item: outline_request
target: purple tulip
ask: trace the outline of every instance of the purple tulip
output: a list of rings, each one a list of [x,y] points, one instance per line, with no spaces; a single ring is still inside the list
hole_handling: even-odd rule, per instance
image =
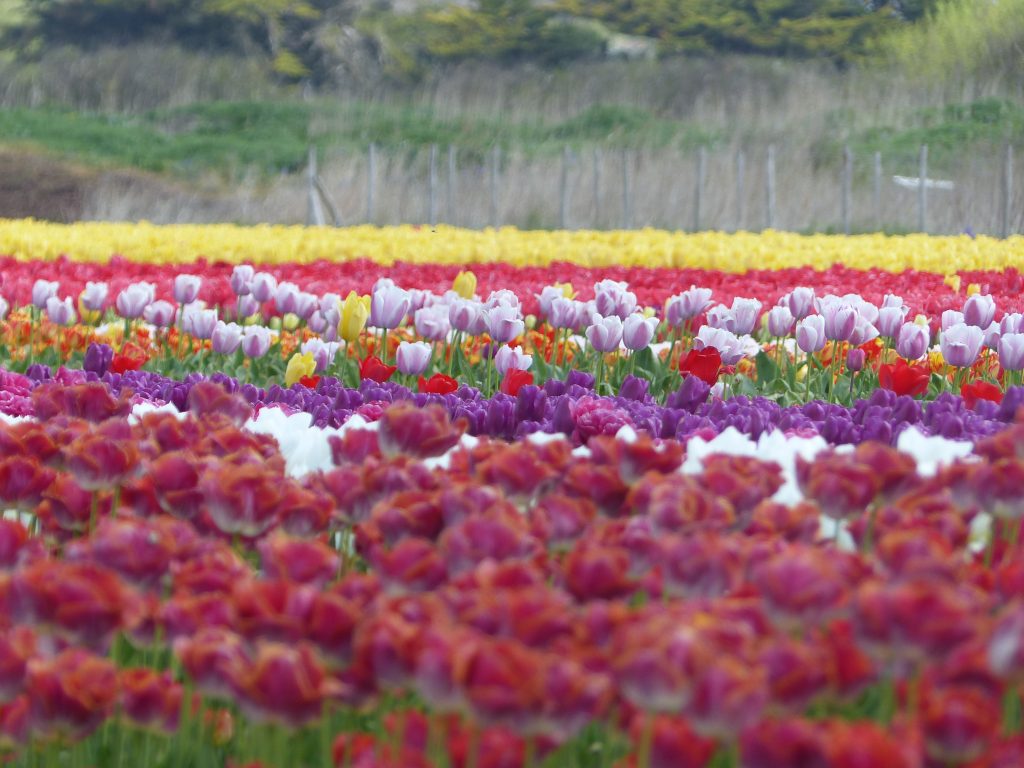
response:
[[[104,282],[93,282],[89,281],[83,290],[80,295],[80,301],[82,306],[91,311],[102,311],[106,302],[109,290],[108,285]]]
[[[637,351],[645,349],[650,345],[659,324],[657,317],[646,318],[637,312],[628,316],[623,323],[622,342],[627,349]]]
[[[848,371],[855,372],[860,371],[864,366],[866,359],[866,354],[863,349],[857,348],[853,348],[848,351],[846,363]]]
[[[1004,333],[998,343],[998,354],[1000,365],[1004,370],[1017,371],[1024,370],[1024,333]]]
[[[441,303],[432,306],[419,309],[414,314],[414,325],[417,334],[429,341],[445,341],[451,329],[450,314],[450,309]]]
[[[965,322],[963,313],[953,310],[944,310],[941,316],[940,330],[944,331],[951,327]]]
[[[857,310],[847,304],[835,303],[822,304],[821,310],[824,321],[825,338],[834,341],[848,341],[855,331],[858,315]]]
[[[83,370],[96,373],[99,376],[103,376],[107,371],[113,359],[113,348],[106,344],[90,343],[85,353],[83,361]]]
[[[975,294],[967,298],[963,308],[964,323],[983,329],[988,327],[993,321],[996,309],[996,304],[990,295]]]
[[[32,292],[32,303],[36,308],[41,310],[45,309],[48,299],[55,296],[59,288],[59,283],[55,281],[49,281],[37,279],[33,285]]]
[[[208,309],[199,309],[186,306],[183,311],[182,320],[183,330],[198,339],[211,339],[218,322],[217,310]]]
[[[271,345],[272,338],[270,330],[262,326],[247,326],[244,331],[241,343],[241,347],[244,355],[250,358],[258,358],[264,356],[268,352]]]
[[[155,287],[152,283],[141,282],[131,284],[119,293],[115,303],[118,314],[123,318],[133,320],[141,317],[145,309],[155,299]]]
[[[396,354],[396,365],[400,373],[410,376],[418,376],[425,372],[430,362],[432,349],[430,344],[423,342],[403,342],[399,344]]]
[[[211,342],[212,350],[218,354],[229,355],[234,353],[239,347],[242,341],[243,333],[242,327],[234,323],[226,323],[222,321],[218,321],[211,335]]]
[[[371,297],[371,303],[369,319],[369,325],[379,329],[393,329],[398,327],[403,321],[411,306],[411,297],[407,291],[393,286],[385,286],[375,289]]]
[[[521,349],[505,345],[499,348],[494,357],[494,364],[499,374],[504,377],[510,369],[527,371],[532,364],[533,356],[524,354]]]
[[[230,287],[236,296],[248,295],[251,291],[251,286],[255,273],[254,268],[250,265],[239,265],[234,268],[230,278]]]
[[[825,328],[825,319],[819,315],[812,315],[800,320],[796,326],[796,340],[798,348],[806,354],[812,354],[823,349],[826,341]]]
[[[519,308],[503,305],[499,305],[490,309],[487,313],[486,318],[488,333],[495,342],[504,343],[511,341],[523,333],[525,329],[525,323],[521,318]]]
[[[72,302],[70,298],[66,298],[62,301],[55,296],[51,296],[46,303],[46,313],[51,322],[60,326],[66,326],[72,324],[76,318]]]
[[[586,328],[585,335],[588,341],[598,352],[607,353],[617,350],[622,339],[623,329],[622,321],[618,316],[602,317],[595,314],[592,318],[592,323]]]
[[[712,293],[712,289],[692,287],[688,290],[669,299],[666,304],[666,322],[673,327],[680,327],[687,321],[700,315],[710,306]]]
[[[198,276],[189,274],[180,274],[175,277],[173,285],[173,295],[176,302],[181,305],[187,305],[196,301],[199,294],[202,282],[202,278]]]
[[[250,294],[260,305],[269,301],[276,295],[278,286],[276,278],[272,274],[265,272],[261,272],[254,274],[250,284]]]
[[[896,351],[902,357],[908,360],[918,360],[926,353],[930,340],[929,328],[910,322],[906,322],[900,329],[896,339]]]
[[[481,323],[485,323],[483,319],[482,307],[479,302],[458,298],[449,307],[449,320],[451,327],[463,333],[474,335],[480,335],[478,329]]]
[[[143,318],[149,323],[159,328],[165,328],[170,326],[174,322],[175,312],[175,307],[169,302],[163,300],[159,300],[148,305],[143,311]]]
[[[963,368],[971,366],[977,358],[984,339],[984,332],[976,326],[959,323],[943,331],[940,337],[940,347],[944,360],[950,365]]]
[[[317,371],[322,372],[328,369],[333,362],[340,345],[334,342],[325,342],[320,339],[314,338],[308,340],[301,345],[300,350],[303,354],[312,354],[315,362]]]
[[[768,313],[768,330],[770,335],[777,338],[788,336],[792,331],[794,325],[795,319],[790,309],[786,306],[779,305],[772,308]]]
[[[797,321],[802,320],[810,314],[814,306],[815,298],[815,294],[813,288],[805,287],[798,287],[793,289],[790,293],[784,296],[782,300],[789,309],[793,316]]]

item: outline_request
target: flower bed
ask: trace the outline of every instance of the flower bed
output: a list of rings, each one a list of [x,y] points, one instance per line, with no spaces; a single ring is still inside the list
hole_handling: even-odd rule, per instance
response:
[[[1024,765],[1021,688],[1024,648],[1020,536],[1024,385],[1024,319],[1016,302],[1016,272],[953,272],[1013,264],[1009,245],[964,239],[897,239],[881,267],[941,269],[940,273],[859,271],[833,262],[868,266],[865,241],[833,239],[822,271],[698,272],[707,254],[676,258],[683,245],[754,253],[803,242],[767,265],[797,258],[810,239],[635,234],[438,233],[453,264],[489,237],[531,266],[442,267],[432,264],[313,263],[329,247],[387,261],[427,236],[417,231],[71,228],[18,222],[0,225],[0,246],[17,232],[38,261],[4,261],[0,331],[0,698],[0,750],[20,765],[419,768],[578,768],[993,767]],[[56,231],[87,261],[125,243],[150,243],[157,266],[49,262],[61,245],[35,245]],[[295,265],[167,264],[201,241],[227,262],[251,252],[290,254]],[[646,248],[669,269],[606,267],[616,241],[628,265]],[[556,240],[570,266],[550,262]]]

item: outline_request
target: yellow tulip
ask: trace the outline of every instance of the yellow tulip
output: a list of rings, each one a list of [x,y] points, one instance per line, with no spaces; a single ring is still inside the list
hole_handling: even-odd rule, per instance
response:
[[[966,294],[969,297],[976,294],[979,294],[981,289],[979,284],[975,283],[969,284],[967,289]]]
[[[927,327],[929,326],[929,320],[927,316],[923,314],[917,314],[915,317],[913,322],[918,326]]]
[[[960,291],[961,283],[961,277],[956,274],[946,275],[944,279],[944,284],[956,293]]]
[[[554,287],[561,290],[565,298],[571,299],[575,298],[576,294],[570,281],[565,283],[555,283]]]
[[[79,315],[82,321],[95,325],[101,317],[101,312],[97,310],[91,310],[85,307],[80,296],[77,304]]]
[[[477,278],[472,271],[460,271],[455,278],[453,282],[453,289],[462,299],[472,299],[476,292],[477,286]]]
[[[354,342],[359,336],[365,326],[369,316],[370,308],[370,296],[359,296],[355,291],[351,291],[344,301],[339,304],[341,319],[338,330],[339,336],[349,343]]]
[[[285,376],[285,383],[287,387],[290,387],[304,377],[314,375],[316,368],[316,364],[312,353],[296,353],[290,359],[287,366]]]
[[[296,314],[290,313],[285,313],[282,318],[282,326],[285,331],[293,331],[297,329],[300,323],[300,319]]]

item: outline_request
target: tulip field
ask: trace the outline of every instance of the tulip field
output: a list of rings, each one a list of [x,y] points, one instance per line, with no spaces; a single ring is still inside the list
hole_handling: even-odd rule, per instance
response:
[[[233,228],[0,221],[0,757],[12,766],[94,768],[1019,768],[1024,762],[1024,276],[1024,239],[638,232],[473,232],[448,228]]]

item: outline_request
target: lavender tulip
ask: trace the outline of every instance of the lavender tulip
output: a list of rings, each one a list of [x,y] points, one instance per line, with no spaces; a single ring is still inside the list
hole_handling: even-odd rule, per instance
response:
[[[312,354],[316,365],[317,372],[322,372],[328,369],[333,362],[340,345],[334,342],[325,342],[320,339],[314,338],[308,340],[301,345],[300,350],[303,354]]]
[[[32,303],[36,308],[41,310],[45,309],[48,299],[55,296],[59,288],[59,283],[55,281],[49,281],[37,279],[33,285],[32,292]]]
[[[990,325],[994,318],[996,307],[995,302],[990,295],[975,294],[967,298],[963,308],[964,323],[984,329]]]
[[[786,306],[779,305],[772,308],[768,313],[768,318],[767,322],[769,334],[774,337],[779,338],[787,336],[791,333],[794,325],[795,319],[790,309]]]
[[[615,316],[624,319],[634,312],[637,306],[637,300],[635,294],[627,290],[627,283],[605,279],[594,285],[595,297],[595,311],[604,317]]]
[[[762,305],[759,300],[736,297],[733,301],[731,308],[731,312],[734,319],[734,327],[729,329],[738,336],[750,334],[755,329]]]
[[[856,309],[846,304],[830,303],[822,305],[821,310],[824,321],[825,338],[834,341],[848,341],[855,331],[858,314]]]
[[[243,336],[243,331],[242,327],[234,323],[226,323],[222,321],[218,321],[212,333],[211,340],[212,350],[219,354],[228,355],[232,354],[238,349],[241,344]]]
[[[133,320],[141,317],[145,309],[155,299],[155,287],[152,283],[141,282],[132,284],[119,293],[115,303],[118,314],[123,318]]]
[[[891,339],[895,338],[905,320],[908,308],[901,306],[883,306],[879,311],[877,326],[880,336]]]
[[[408,292],[396,287],[385,286],[374,291],[371,298],[369,325],[379,329],[393,329],[398,327],[403,321],[411,306],[411,298]]]
[[[1002,334],[1001,326],[994,321],[984,330],[984,335],[983,344],[985,348],[992,350],[997,350],[999,340]]]
[[[278,284],[276,279],[272,274],[265,272],[257,272],[253,277],[250,283],[250,294],[258,303],[262,304],[271,300],[276,294]]]
[[[254,267],[242,264],[235,267],[230,278],[230,287],[236,296],[248,295],[251,291],[251,286],[255,273]]]
[[[908,360],[918,360],[924,355],[928,347],[930,337],[928,328],[912,322],[906,322],[900,329],[896,339],[896,351],[902,357]]]
[[[940,330],[945,331],[952,326],[964,323],[964,313],[953,310],[944,310],[941,316]]]
[[[445,341],[451,329],[450,317],[450,310],[446,305],[438,304],[420,309],[414,313],[414,325],[417,334],[429,341]]]
[[[598,352],[605,353],[617,350],[622,339],[623,327],[622,320],[618,316],[605,317],[595,314],[592,318],[592,323],[586,329],[585,334],[588,341]]]
[[[504,377],[510,369],[527,371],[532,364],[533,356],[524,354],[521,349],[505,345],[501,347],[495,355],[494,360],[495,367],[500,375]]]
[[[297,314],[298,302],[298,296],[301,291],[295,283],[287,282],[282,282],[278,286],[274,296],[275,304],[279,312],[283,314]]]
[[[46,313],[51,322],[60,326],[66,326],[72,324],[76,318],[72,302],[70,298],[60,300],[56,296],[52,296],[47,300],[46,307]]]
[[[1024,332],[1024,315],[1017,313],[1006,313],[1000,321],[1000,329],[1003,334],[1010,333],[1019,333]]]
[[[173,323],[175,315],[175,307],[169,302],[163,300],[159,300],[148,305],[143,311],[143,318],[150,324],[159,328],[164,328],[168,327]]]
[[[848,351],[846,361],[847,369],[851,372],[859,372],[863,367],[866,360],[866,354],[863,349],[853,348]]]
[[[862,316],[858,314],[854,330],[848,340],[850,344],[856,347],[873,340],[879,336],[879,332],[876,327]]]
[[[625,347],[633,352],[645,349],[651,344],[659,323],[656,317],[646,318],[637,312],[628,316],[623,323],[622,341]]]
[[[879,309],[886,308],[904,308],[904,302],[902,297],[889,293],[888,293],[883,297],[882,307]]]
[[[680,327],[687,321],[698,316],[708,308],[713,293],[711,289],[692,287],[688,290],[669,299],[666,304],[666,322],[673,327]]]
[[[983,331],[976,326],[960,323],[947,328],[940,336],[940,347],[944,360],[952,366],[963,368],[971,366],[978,356],[984,337]]]
[[[238,297],[236,305],[236,310],[240,318],[250,317],[254,315],[259,311],[260,305],[258,301],[254,298],[252,294],[249,294]]]
[[[191,304],[197,300],[200,290],[202,282],[202,278],[198,276],[189,274],[180,274],[175,277],[173,285],[173,295],[176,302],[181,305]]]
[[[535,295],[538,301],[541,316],[546,319],[549,319],[551,314],[551,305],[557,299],[562,298],[566,298],[562,289],[555,286],[545,286],[540,294]]]
[[[187,305],[183,312],[182,319],[182,326],[185,331],[197,339],[211,339],[218,322],[217,310],[191,308]]]
[[[10,310],[10,304],[0,295],[0,321],[6,318]]]
[[[744,341],[728,330],[713,328],[704,324],[700,329],[694,340],[694,348],[699,349],[714,348],[719,351],[724,365],[732,365],[738,362],[745,356]]]
[[[1004,333],[998,341],[998,354],[1000,365],[1004,370],[1013,371],[1024,370],[1024,333]]]
[[[796,324],[796,340],[798,348],[806,354],[812,354],[823,349],[826,341],[825,328],[825,319],[819,315],[813,315],[803,319]]]
[[[315,310],[307,321],[307,325],[312,332],[318,334],[323,334],[326,330],[328,326],[327,322],[320,310]]]
[[[319,297],[311,293],[300,291],[296,296],[296,307],[295,314],[299,316],[302,320],[307,321],[319,307]]]
[[[270,330],[262,326],[247,326],[244,331],[241,343],[241,347],[244,355],[250,358],[258,358],[264,356],[268,352],[271,345],[272,337]]]
[[[550,312],[548,318],[551,325],[557,329],[574,329],[579,325],[580,321],[581,303],[564,297],[559,297],[552,301]]]
[[[396,365],[400,373],[410,376],[417,376],[425,372],[430,362],[432,349],[430,344],[423,342],[403,342],[399,344],[396,354]]]
[[[504,343],[511,341],[523,333],[525,329],[525,324],[520,315],[519,309],[504,305],[499,305],[490,309],[486,316],[488,333],[495,342]]]
[[[463,333],[474,335],[478,335],[478,329],[483,317],[482,308],[479,302],[458,298],[449,307],[449,320],[451,327]]]
[[[796,320],[802,320],[810,314],[814,306],[815,298],[815,294],[813,288],[805,287],[796,287],[782,299]]]
[[[79,298],[82,307],[90,311],[95,312],[102,311],[107,300],[109,288],[106,282],[91,282],[90,280],[82,291]]]
[[[489,310],[499,306],[503,306],[518,309],[520,308],[520,301],[518,295],[513,291],[506,289],[501,289],[491,292],[484,304],[485,309]]]

